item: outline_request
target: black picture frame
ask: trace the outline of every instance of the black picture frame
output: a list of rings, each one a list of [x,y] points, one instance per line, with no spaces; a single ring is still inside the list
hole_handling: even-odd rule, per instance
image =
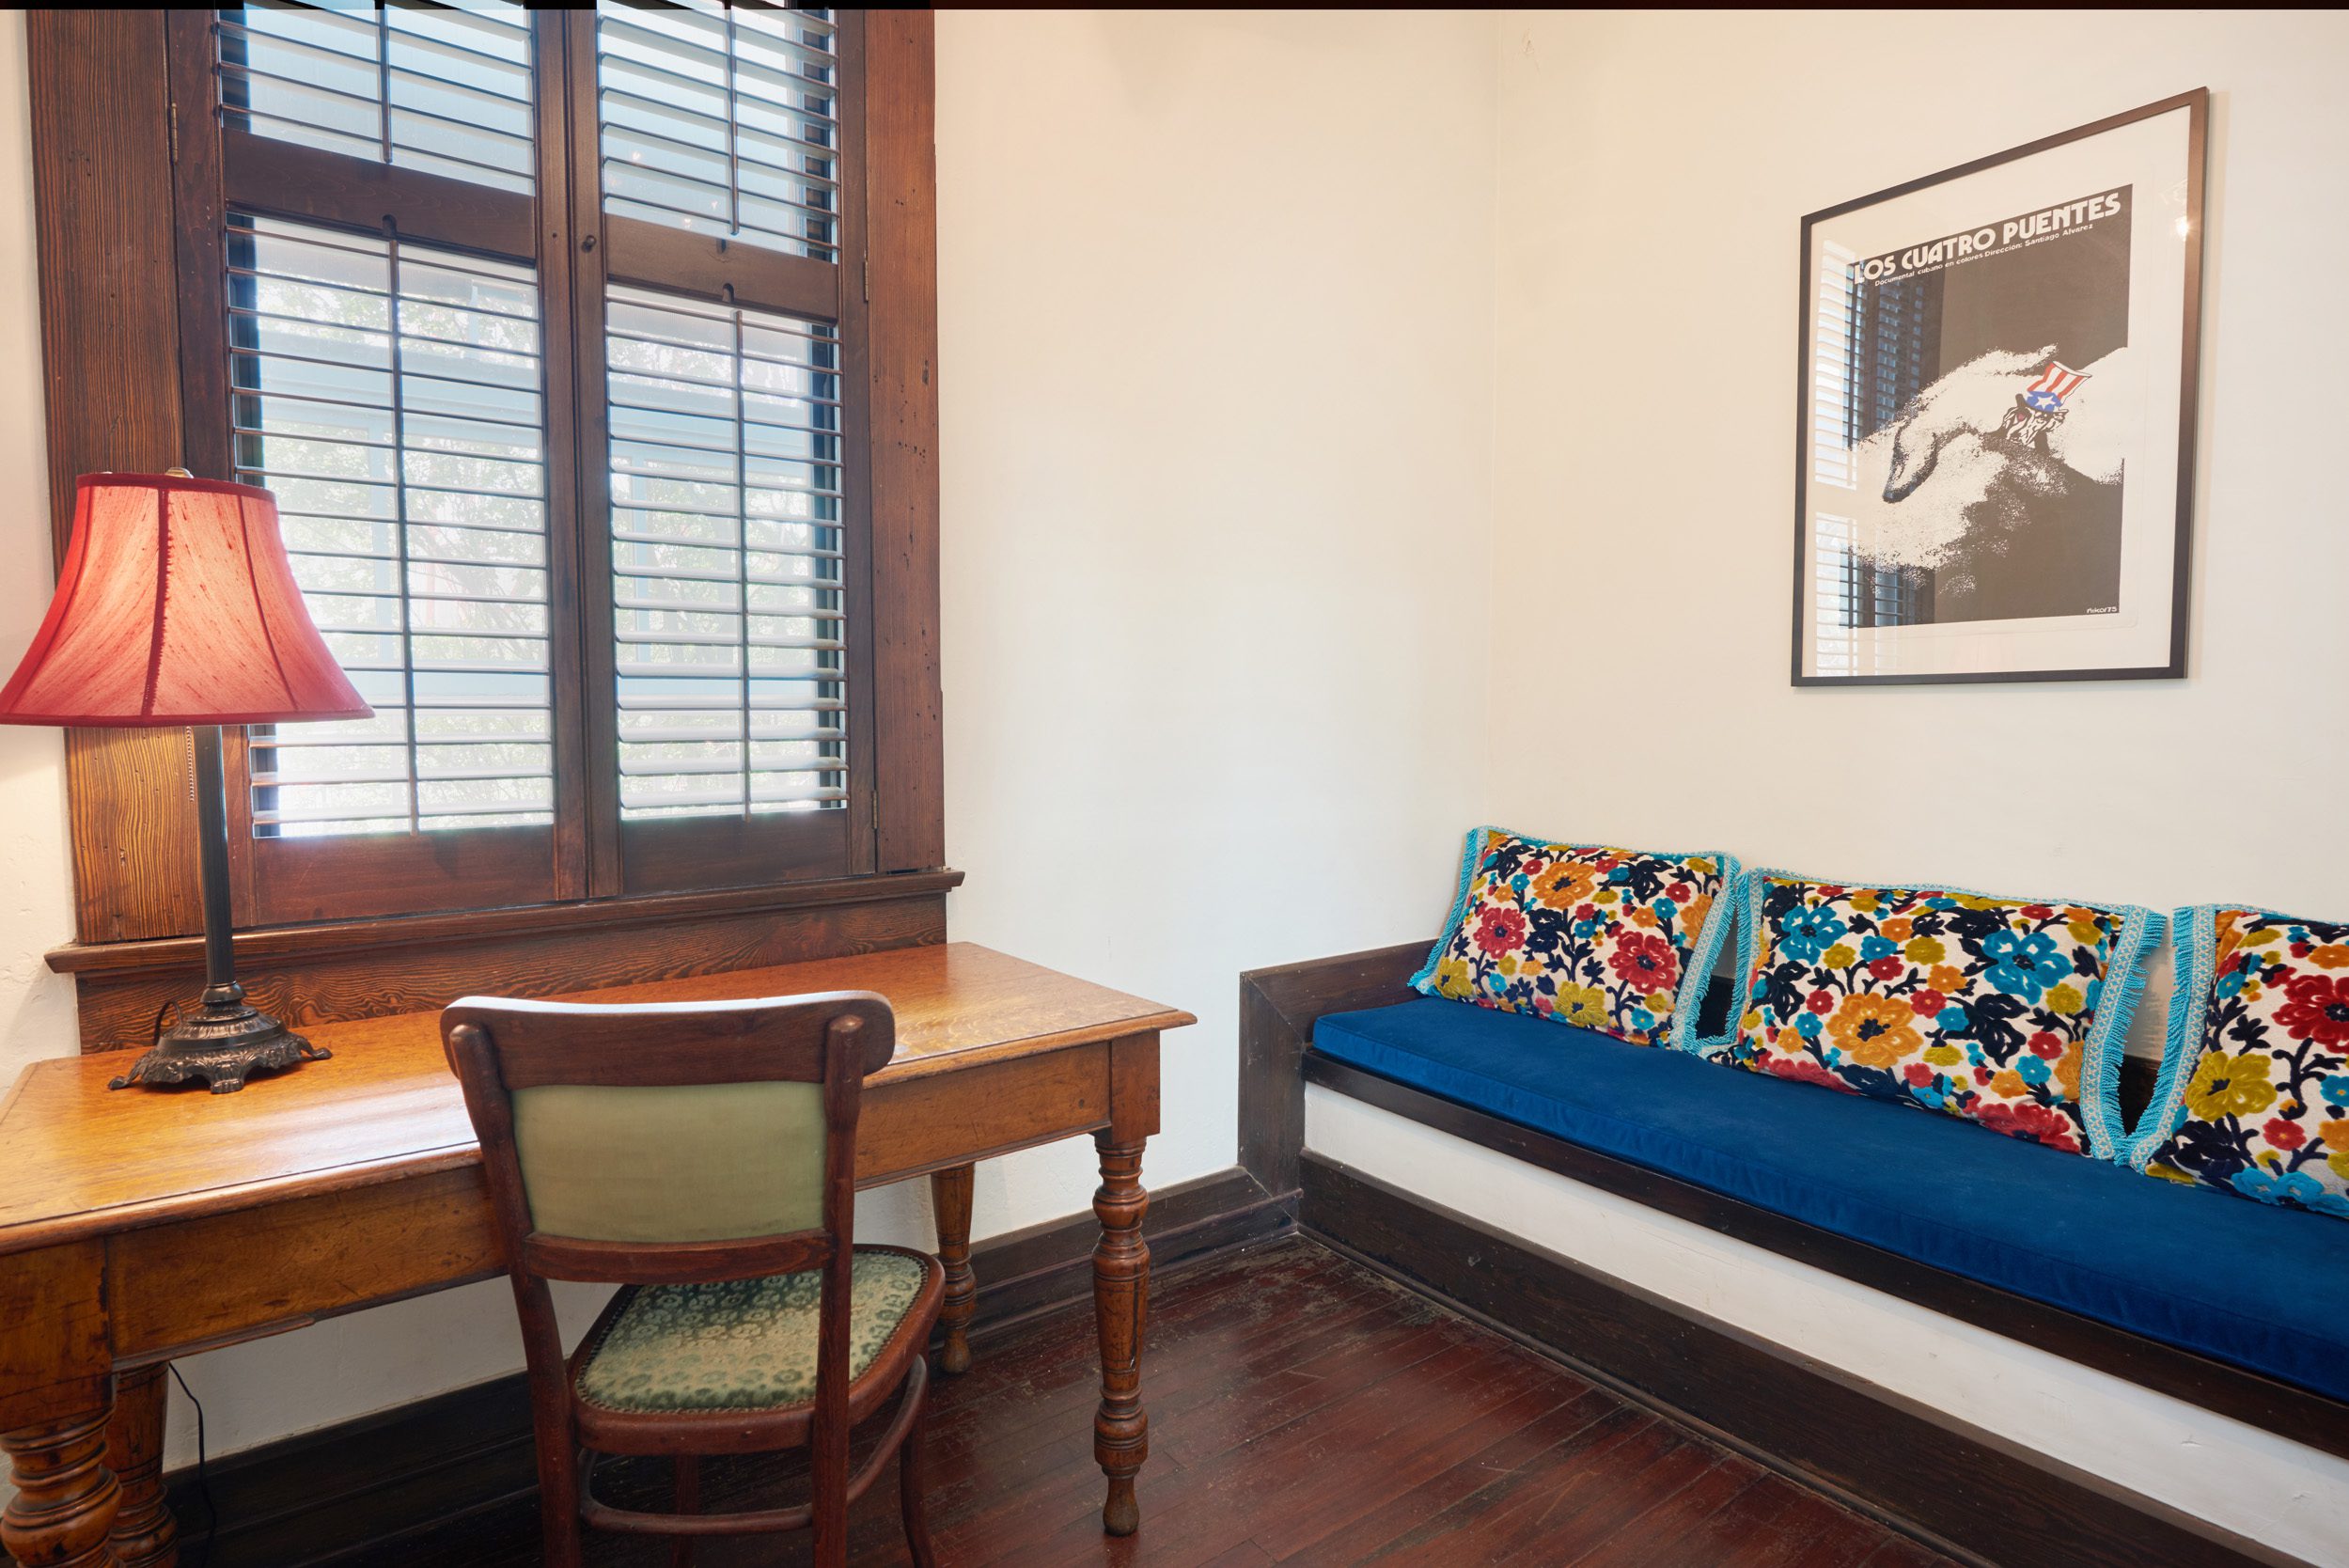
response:
[[[2196,88],[1814,212],[1802,218],[1797,268],[1794,526],[1790,682],[1798,688],[2001,682],[2178,679],[2186,675],[2198,419],[2210,88]],[[2173,558],[2167,661],[2157,666],[1872,674],[1806,674],[1808,562],[1811,476],[1809,463],[1813,362],[1814,230],[1824,222],[1951,180],[1981,172],[2183,109],[2186,111],[2185,273]]]

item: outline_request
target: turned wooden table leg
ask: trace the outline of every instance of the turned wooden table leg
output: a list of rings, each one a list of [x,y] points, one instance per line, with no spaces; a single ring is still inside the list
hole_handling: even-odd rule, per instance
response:
[[[119,1498],[119,1484],[105,1465],[110,1410],[102,1408],[61,1421],[0,1434],[0,1446],[9,1456],[15,1495],[0,1513],[0,1544],[22,1568],[118,1568],[109,1542]]]
[[[934,1172],[931,1179],[939,1258],[946,1280],[939,1318],[945,1340],[938,1365],[943,1373],[961,1374],[972,1364],[966,1333],[976,1309],[976,1282],[970,1261],[974,1166],[965,1164]]]
[[[1140,1231],[1149,1198],[1139,1180],[1143,1141],[1120,1142],[1114,1130],[1096,1135],[1102,1181],[1093,1204],[1102,1231],[1093,1257],[1095,1304],[1102,1361],[1102,1399],[1095,1417],[1095,1455],[1109,1482],[1103,1515],[1104,1530],[1111,1535],[1132,1535],[1140,1522],[1134,1481],[1148,1455],[1148,1419],[1140,1399],[1139,1357],[1147,1316],[1149,1251]]]
[[[117,1373],[115,1413],[108,1430],[107,1466],[117,1475],[120,1488],[119,1507],[111,1534],[111,1545],[122,1568],[177,1568],[177,1522],[168,1506],[162,1479],[165,1425],[167,1362]]]

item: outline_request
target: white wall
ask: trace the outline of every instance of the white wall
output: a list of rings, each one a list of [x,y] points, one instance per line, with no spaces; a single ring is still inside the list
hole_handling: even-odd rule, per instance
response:
[[[1188,1009],[1202,1022],[1165,1040],[1163,1131],[1145,1162],[1151,1181],[1181,1181],[1234,1160],[1237,973],[1248,967],[1385,943],[1430,925],[1426,897],[1479,799],[1483,554],[1489,515],[1493,22],[1485,14],[943,11],[938,18],[947,856],[971,875],[950,902],[953,933]],[[1094,1183],[1089,1149],[1075,1145],[980,1168],[979,1195],[1009,1226],[1064,1212]]]
[[[2348,910],[2349,816],[2310,794],[2349,769],[2349,706],[2326,675],[2349,662],[2349,535],[2336,462],[2349,390],[2334,368],[2349,334],[2349,298],[2326,284],[2349,244],[2349,118],[2340,98],[2349,31],[2343,13],[2013,12],[1981,15],[1884,9],[1815,13],[1592,12],[1511,16],[1502,24],[1496,559],[1540,591],[1493,616],[1492,684],[1519,694],[1488,734],[1495,820],[1564,837],[1722,845],[1748,860],[1845,877],[1912,877],[2169,906],[2234,898],[2313,915]],[[1796,264],[1801,214],[2197,86],[2214,88],[2189,679],[2171,681],[1796,691],[1788,682]]]
[[[970,875],[949,910],[954,933],[1191,1010],[1203,1022],[1167,1039],[1164,1130],[1144,1163],[1152,1185],[1206,1174],[1233,1163],[1236,975],[1244,967],[1380,943],[1422,928],[1454,834],[1479,808],[1480,584],[1458,562],[1481,556],[1490,516],[1492,18],[1475,16],[945,12],[938,20],[945,616],[949,860]],[[509,1294],[493,1281],[181,1362],[207,1412],[214,1454],[498,1374],[521,1364]],[[23,567],[0,578],[0,657],[12,662],[39,622],[49,570],[21,15],[0,16],[0,557]],[[39,959],[71,932],[59,737],[0,728],[0,1069],[73,1048],[70,992]],[[1083,1210],[1097,1181],[1087,1143],[982,1165],[974,1224],[980,1236]],[[927,1197],[919,1184],[866,1196],[864,1234],[928,1244]],[[193,1459],[193,1421],[175,1395],[171,1463]]]

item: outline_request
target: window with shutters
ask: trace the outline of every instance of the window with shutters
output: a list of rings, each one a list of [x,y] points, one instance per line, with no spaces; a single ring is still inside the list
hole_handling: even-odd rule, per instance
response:
[[[272,489],[311,614],[376,713],[362,722],[253,729],[230,743],[238,918],[253,925],[607,898],[921,869],[935,865],[934,477],[928,449],[872,449],[876,396],[902,416],[932,396],[927,28],[889,24],[879,90],[920,93],[919,137],[874,148],[867,13],[745,6],[609,4],[570,14],[470,0],[456,6],[267,5],[167,18],[189,465]],[[874,182],[900,190],[881,221],[911,226],[876,279],[869,246]],[[878,563],[871,531],[878,495],[902,545]]]

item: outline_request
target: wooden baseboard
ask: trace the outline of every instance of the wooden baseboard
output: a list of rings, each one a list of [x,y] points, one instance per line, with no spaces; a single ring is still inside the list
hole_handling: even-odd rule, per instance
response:
[[[294,1568],[328,1561],[342,1552],[534,1492],[537,1484],[526,1380],[520,1372],[322,1429],[278,1440],[214,1461],[209,1466],[210,1516],[192,1467],[165,1476],[167,1499],[180,1528],[180,1560],[191,1568]]]
[[[1605,1386],[1610,1387],[1969,1562],[2024,1568],[2059,1564],[2079,1568],[2307,1568],[2296,1560],[1862,1380],[1309,1152],[1301,1161],[1303,1231]]]
[[[526,1384],[520,1372],[236,1453],[209,1466],[209,1486],[218,1521],[209,1556],[198,1555],[208,1517],[191,1468],[165,1478],[187,1560],[203,1568],[314,1568],[359,1546],[374,1544],[537,1491]],[[988,1340],[1027,1318],[1088,1298],[1091,1289],[1090,1254],[1099,1227],[1088,1213],[975,1243],[972,1262],[980,1288],[971,1335],[981,1356]],[[1290,1232],[1295,1226],[1294,1195],[1270,1195],[1246,1172],[1236,1168],[1155,1191],[1143,1230],[1158,1274]]]
[[[999,1235],[973,1247],[973,1264],[980,1288],[973,1336],[978,1341],[1049,1310],[1089,1297],[1092,1287],[1091,1252],[1099,1228],[1087,1213]],[[1294,1231],[1296,1196],[1269,1194],[1246,1170],[1233,1168],[1152,1192],[1143,1228],[1156,1273]]]

